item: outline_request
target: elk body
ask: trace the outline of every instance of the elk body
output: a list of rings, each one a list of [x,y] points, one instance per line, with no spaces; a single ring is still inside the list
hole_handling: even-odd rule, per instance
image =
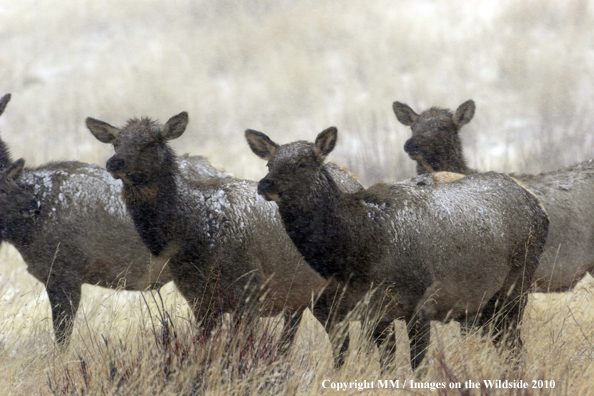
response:
[[[331,326],[327,316],[333,293],[337,290],[308,266],[284,231],[276,206],[258,196],[255,182],[231,178],[203,180],[189,180],[180,176],[177,158],[167,142],[182,135],[188,122],[187,113],[183,112],[161,125],[146,118],[129,120],[126,126],[120,129],[98,120],[87,118],[87,126],[97,139],[105,143],[112,143],[116,154],[107,161],[107,168],[114,178],[124,181],[123,197],[141,238],[155,257],[168,259],[175,284],[194,310],[195,316],[207,330],[211,329],[222,313],[243,310],[250,302],[262,300],[261,315],[275,315],[281,312],[294,314],[283,332],[284,343],[289,344],[303,311],[317,294],[324,291],[314,308],[314,315],[324,324]],[[358,190],[363,188],[336,167],[328,167],[343,186],[353,186]],[[341,363],[342,355],[337,355],[337,363]]]
[[[269,172],[259,183],[257,191],[267,199],[276,201],[287,232],[308,263],[322,276],[335,279],[345,285],[350,301],[359,301],[372,287],[381,287],[374,295],[385,302],[383,316],[374,332],[377,344],[388,343],[381,357],[383,367],[390,363],[395,343],[394,334],[388,336],[388,327],[395,318],[406,320],[411,349],[411,363],[414,370],[421,363],[430,340],[430,320],[463,320],[467,317],[477,317],[481,324],[492,318],[498,336],[494,339],[498,344],[504,331],[509,333],[509,345],[517,351],[522,347],[518,325],[526,302],[526,291],[529,285],[545,240],[548,221],[536,198],[522,188],[507,176],[493,173],[469,176],[452,183],[423,186],[404,184],[376,184],[361,192],[347,193],[340,191],[323,166],[324,159],[334,148],[337,138],[336,128],[329,128],[318,135],[315,144],[301,141],[279,146],[261,132],[246,130],[246,138],[254,153],[268,161]]]
[[[535,292],[555,292],[569,290],[587,273],[594,270],[594,193],[594,161],[590,160],[573,166],[550,172],[535,175],[523,174],[510,174],[539,198],[549,217],[550,225],[545,252],[542,256],[534,277]],[[420,174],[429,172],[423,163],[427,163],[435,171],[448,171],[474,175],[477,171],[467,166],[459,134],[460,128],[471,120],[475,111],[475,103],[469,100],[460,105],[455,112],[435,107],[418,114],[407,105],[399,102],[393,103],[393,108],[398,120],[412,129],[412,136],[405,144],[404,148],[411,158],[418,161],[417,172]]]
[[[24,163],[22,159],[13,162],[5,143],[0,139],[0,241],[14,245],[26,263],[28,272],[45,285],[51,307],[54,331],[59,344],[66,347],[71,334],[73,321],[79,304],[82,283],[106,287],[140,291],[152,288],[157,288],[171,280],[171,275],[165,261],[159,261],[151,258],[149,250],[145,247],[138,235],[121,197],[123,183],[113,179],[105,169],[95,165],[77,162],[55,162],[31,169],[23,168]],[[184,175],[191,178],[219,176],[229,176],[201,157],[184,157],[181,162]],[[2,110],[11,96],[6,94],[0,101]]]

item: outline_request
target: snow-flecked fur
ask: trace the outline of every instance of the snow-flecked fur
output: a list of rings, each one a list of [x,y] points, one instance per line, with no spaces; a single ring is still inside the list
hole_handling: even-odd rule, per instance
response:
[[[104,168],[91,164],[70,161],[49,163],[35,168],[15,168],[23,160],[13,161],[5,143],[0,138],[0,185],[5,193],[0,195],[0,241],[13,244],[26,262],[28,272],[45,285],[50,302],[54,329],[57,341],[63,346],[68,343],[72,329],[71,325],[78,307],[83,283],[106,287],[140,291],[161,286],[172,279],[166,262],[153,259],[139,237],[122,199],[122,181],[114,180]],[[183,156],[180,162],[183,175],[194,178],[227,177],[231,175],[214,166],[202,157]],[[7,94],[0,101],[0,113],[10,98]]]

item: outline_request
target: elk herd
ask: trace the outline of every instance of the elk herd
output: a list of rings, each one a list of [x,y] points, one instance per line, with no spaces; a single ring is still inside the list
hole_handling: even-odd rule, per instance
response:
[[[396,344],[393,321],[404,319],[409,339],[411,367],[421,373],[430,339],[430,321],[459,321],[464,330],[480,329],[515,361],[522,356],[521,319],[530,292],[567,291],[594,268],[594,162],[590,161],[553,172],[534,175],[481,172],[467,167],[459,135],[461,127],[472,120],[476,106],[470,99],[453,112],[435,107],[418,114],[407,105],[396,101],[392,106],[399,122],[411,127],[412,135],[403,148],[417,164],[418,175],[406,181],[378,183],[365,189],[349,171],[325,160],[337,145],[338,131],[333,126],[319,133],[314,142],[300,141],[278,144],[264,133],[248,129],[244,136],[254,154],[267,162],[268,173],[258,182],[236,178],[200,156],[176,155],[169,142],[183,135],[190,119],[185,111],[170,118],[164,125],[147,118],[127,120],[120,128],[89,117],[85,124],[96,139],[114,148],[105,168],[77,161],[55,162],[33,168],[25,168],[23,159],[13,160],[5,143],[0,138],[0,240],[14,245],[27,264],[29,273],[45,285],[49,298],[56,341],[62,349],[68,345],[83,283],[139,291],[158,288],[171,280],[192,308],[197,324],[206,332],[215,331],[223,314],[233,312],[262,316],[285,315],[281,344],[283,352],[290,347],[304,310],[308,308],[331,336],[336,368],[343,364],[349,344],[348,327],[337,325],[351,319],[348,314],[363,300],[377,316],[371,336],[380,349],[381,368],[391,367]],[[0,114],[4,112],[11,95],[0,99]]]

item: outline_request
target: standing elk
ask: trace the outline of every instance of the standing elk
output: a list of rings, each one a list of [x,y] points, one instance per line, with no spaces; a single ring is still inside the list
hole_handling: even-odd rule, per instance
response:
[[[95,165],[78,162],[53,162],[33,169],[23,168],[24,163],[22,159],[13,162],[6,144],[0,139],[0,241],[13,244],[27,265],[27,271],[45,286],[50,302],[54,332],[59,345],[62,349],[68,345],[72,330],[72,324],[80,301],[82,284],[141,291],[154,288],[158,288],[172,279],[165,261],[151,259],[150,253],[141,241],[121,199],[122,183],[113,179],[105,169]],[[184,156],[181,161],[184,177],[198,178],[229,177],[228,173],[219,170],[202,157]],[[9,93],[0,99],[0,115],[11,97]]]
[[[548,220],[537,199],[506,175],[490,173],[465,177],[451,183],[424,186],[401,184],[376,184],[361,192],[347,193],[339,190],[323,165],[325,157],[334,149],[337,139],[337,129],[332,127],[320,133],[314,144],[302,140],[280,146],[260,131],[246,130],[246,138],[253,152],[267,162],[269,173],[258,183],[258,192],[268,200],[276,201],[287,232],[305,259],[319,274],[328,279],[332,278],[345,285],[351,301],[360,301],[372,287],[381,287],[374,295],[385,300],[383,315],[373,333],[378,346],[387,343],[379,357],[384,368],[390,363],[395,345],[395,335],[388,336],[388,328],[395,319],[405,319],[410,343],[411,366],[414,370],[421,364],[430,341],[430,320],[463,320],[467,317],[479,317],[483,321],[493,318],[496,344],[503,343],[517,354],[523,347],[518,326],[527,300],[526,292],[530,284],[546,239]]]
[[[312,300],[312,296],[322,293],[312,312],[330,330],[333,325],[328,311],[338,287],[335,281],[331,285],[307,265],[285,232],[275,205],[258,196],[255,182],[233,178],[202,180],[190,180],[180,176],[177,156],[167,142],[182,136],[188,123],[188,113],[182,112],[161,125],[149,119],[132,119],[121,129],[91,118],[86,119],[87,127],[100,142],[113,144],[115,154],[107,162],[106,167],[115,179],[121,179],[124,185],[123,198],[141,238],[154,256],[161,260],[168,260],[175,284],[193,309],[196,318],[207,332],[211,330],[224,312],[243,311],[251,302],[263,300],[260,314],[266,316],[284,312],[292,315],[283,332],[283,345],[290,345],[303,311]],[[326,168],[343,188],[363,189],[357,181],[333,164]],[[341,365],[348,343],[348,338],[340,345],[335,345],[335,363]]]
[[[588,273],[594,270],[594,189],[594,161],[589,160],[573,166],[550,172],[535,175],[523,174],[509,174],[539,198],[549,217],[550,223],[547,243],[534,277],[535,292],[556,292],[569,290]],[[411,127],[412,137],[406,141],[404,148],[407,154],[418,163],[416,171],[420,174],[435,171],[445,171],[474,174],[479,172],[468,167],[463,152],[459,131],[461,127],[472,120],[475,110],[475,104],[471,99],[460,105],[455,113],[435,106],[417,115],[408,105],[394,101],[393,108],[398,120],[403,124]]]

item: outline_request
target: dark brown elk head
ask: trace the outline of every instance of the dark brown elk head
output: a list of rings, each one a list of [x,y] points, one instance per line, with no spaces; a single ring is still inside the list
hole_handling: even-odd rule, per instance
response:
[[[258,193],[268,200],[273,200],[278,203],[285,202],[297,202],[301,199],[307,197],[311,192],[316,190],[315,183],[320,180],[319,175],[323,168],[324,159],[334,149],[337,139],[337,131],[336,127],[330,127],[319,134],[314,144],[304,141],[300,141],[285,145],[278,145],[263,133],[248,129],[244,134],[252,151],[261,158],[268,161],[269,173],[258,183]]]
[[[446,171],[464,173],[468,173],[462,150],[462,144],[458,133],[461,127],[472,120],[475,110],[475,104],[471,99],[460,105],[454,113],[449,110],[435,107],[418,114],[406,104],[398,102],[393,102],[393,110],[399,122],[412,128],[412,137],[405,142],[404,149],[407,154],[419,164],[417,168],[418,173],[426,173],[430,171]]]
[[[18,185],[16,181],[19,177],[23,169],[25,161],[20,159],[11,164],[7,169],[0,171],[0,235],[3,235],[8,227],[14,227],[21,219],[36,217],[39,213],[39,206],[37,201],[31,192]]]
[[[129,120],[125,127],[121,129],[90,117],[86,119],[86,125],[96,138],[103,143],[112,143],[115,153],[107,162],[106,167],[115,179],[122,179],[125,185],[142,186],[153,182],[165,172],[170,172],[174,156],[171,149],[166,142],[177,138],[183,134],[188,123],[188,115],[185,111],[171,118],[163,126],[147,118]]]

